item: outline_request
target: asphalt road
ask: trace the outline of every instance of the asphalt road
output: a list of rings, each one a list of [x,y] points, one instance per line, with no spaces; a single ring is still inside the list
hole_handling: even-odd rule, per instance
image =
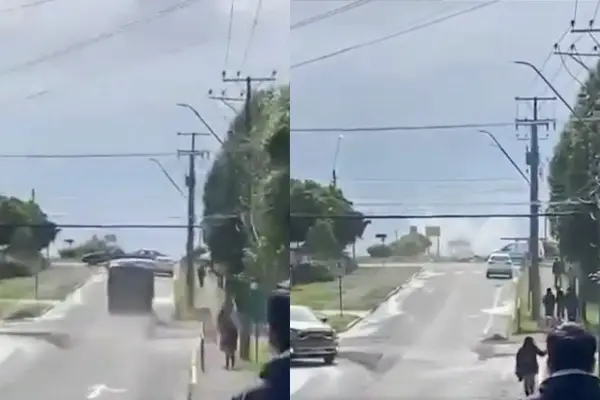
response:
[[[291,373],[292,399],[377,398],[418,399],[488,399],[517,398],[520,387],[513,376],[513,354],[506,350],[506,344],[490,343],[484,340],[495,334],[506,335],[514,291],[514,282],[507,280],[486,280],[484,264],[429,264],[398,295],[393,297],[376,312],[341,338],[339,363],[330,367],[317,367],[312,364],[297,365]]]
[[[172,399],[181,392],[190,358],[190,351],[194,343],[194,333],[171,322],[172,305],[170,299],[172,285],[170,279],[158,278],[156,284],[155,317],[117,317],[108,315],[106,310],[105,275],[99,273],[63,306],[41,319],[28,323],[7,324],[1,329],[0,354],[6,357],[0,364],[0,398],[13,400],[46,398],[50,396],[67,400],[98,399]],[[13,337],[9,332],[18,332],[21,336]],[[22,337],[27,334],[39,337],[35,338]],[[12,344],[12,352],[5,351]]]

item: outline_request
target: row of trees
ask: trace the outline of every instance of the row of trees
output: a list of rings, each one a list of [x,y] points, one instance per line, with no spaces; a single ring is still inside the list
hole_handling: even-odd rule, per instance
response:
[[[599,64],[591,73],[580,91],[574,108],[575,112],[564,127],[554,150],[549,169],[550,205],[547,210],[551,213],[563,213],[570,214],[551,217],[550,224],[552,236],[557,240],[560,253],[566,260],[579,266],[579,279],[580,295],[584,300],[599,301],[598,287],[594,277],[599,269],[600,260],[599,247],[600,215],[598,211],[598,201],[600,194],[598,184],[600,177],[599,165],[600,157],[600,122],[594,121],[592,117],[599,118],[600,93]]]

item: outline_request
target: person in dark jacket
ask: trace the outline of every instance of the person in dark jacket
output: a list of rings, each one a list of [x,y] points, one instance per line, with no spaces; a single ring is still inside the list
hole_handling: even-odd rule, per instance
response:
[[[543,298],[542,301],[544,308],[546,318],[547,317],[554,317],[555,308],[556,304],[556,297],[553,292],[551,288],[547,288],[546,293]]]
[[[531,400],[583,400],[600,399],[600,380],[593,373],[595,362],[595,354],[597,346],[595,337],[578,324],[570,323],[565,323],[548,334],[546,342],[548,356],[547,365],[549,376],[540,385],[538,393],[530,397]]]
[[[271,347],[279,354],[264,366],[259,376],[261,380],[259,384],[233,397],[232,400],[277,400],[290,399],[290,344],[289,321],[290,303],[289,290],[277,289],[271,295],[268,301],[267,308],[267,320],[269,327],[269,340]]]
[[[564,269],[564,265],[560,258],[556,257],[553,262],[552,267],[552,271],[554,278],[554,285],[556,289],[560,288],[562,283],[562,277],[565,272]]]
[[[230,301],[228,299],[223,306],[220,311],[217,319],[217,323],[220,336],[220,348],[225,355],[225,369],[234,369],[236,359],[235,355],[237,350],[238,336],[238,330],[233,318],[232,311],[233,313],[233,307]]]
[[[516,369],[515,371],[518,379],[523,382],[524,390],[526,396],[532,395],[535,390],[535,384],[537,376],[539,372],[539,366],[537,358],[538,356],[542,357],[546,354],[544,351],[540,350],[531,336],[526,336],[521,347],[518,351],[516,357]]]
[[[578,315],[579,301],[576,293],[574,287],[568,287],[565,296],[565,303],[567,314],[567,318],[569,322],[576,322]]]
[[[563,321],[565,317],[565,308],[566,310],[565,301],[565,294],[562,289],[558,289],[556,295],[556,314],[557,318],[559,321]]]

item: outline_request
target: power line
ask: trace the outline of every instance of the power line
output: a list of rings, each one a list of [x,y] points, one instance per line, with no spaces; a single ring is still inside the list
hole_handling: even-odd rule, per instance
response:
[[[9,13],[26,9],[34,8],[40,6],[57,1],[58,0],[38,0],[36,1],[17,6],[9,7],[2,9],[0,9],[0,13]]]
[[[344,133],[367,132],[383,132],[406,131],[439,130],[472,129],[498,127],[515,127],[514,121],[510,122],[500,122],[478,123],[454,124],[424,125],[409,125],[375,126],[353,127],[333,127],[325,128],[321,127],[303,128],[291,128],[290,131],[297,133]],[[588,118],[581,118],[585,122],[595,122],[600,121],[599,117],[592,117]],[[563,120],[557,120],[557,122],[566,122]]]
[[[259,19],[262,7],[263,0],[258,0],[258,3],[255,12],[252,24],[250,33],[248,37],[248,42],[244,54],[242,61],[242,66],[239,68],[242,69],[248,57],[255,34]]]
[[[322,128],[318,127],[310,128],[290,128],[291,132],[301,133],[336,132],[334,133],[344,132],[348,133],[355,132],[381,132],[404,131],[437,130],[460,129],[469,129],[499,127],[514,127],[514,122],[493,122],[491,123],[483,123],[479,124],[475,123],[469,124],[450,124],[432,125],[394,126],[382,126],[348,127]]]
[[[367,201],[352,201],[353,206],[383,207],[396,206],[421,206],[425,207],[444,206],[528,206],[535,204],[540,206],[559,205],[580,205],[583,203],[572,201],[560,201],[554,202],[546,201],[548,202],[539,201],[535,203],[522,201],[512,202],[507,201],[503,202],[499,201],[484,201],[476,202],[478,201],[458,202],[415,202],[393,201],[386,202],[382,201],[375,201],[371,202]]]
[[[500,2],[502,0],[492,0],[485,3],[476,5],[472,7],[425,22],[421,23],[409,28],[378,38],[343,48],[327,54],[309,59],[292,65],[291,68],[297,68],[334,57],[358,49],[371,46],[400,36],[427,28],[440,23],[478,10]]]
[[[61,49],[50,53],[12,66],[4,69],[0,70],[0,75],[6,75],[34,67],[43,63],[63,57],[84,49],[114,37],[141,26],[160,19],[178,11],[190,7],[201,0],[185,0],[172,6],[168,7],[149,17],[132,21],[122,25],[110,31],[98,35],[88,39],[73,43]]]
[[[354,183],[484,183],[491,182],[489,183],[508,182],[522,182],[515,178],[444,178],[407,179],[397,178],[351,178],[337,177],[338,181]],[[329,178],[293,178],[300,180],[310,180],[329,181]]]
[[[0,159],[81,159],[104,158],[146,158],[169,157],[173,157],[177,156],[177,152],[164,152],[160,153],[91,153],[69,154],[0,154]]]
[[[235,4],[235,0],[231,0],[231,3],[229,15],[228,28],[226,47],[224,65],[224,69],[227,69],[228,64],[229,60],[230,51],[230,47],[232,36],[233,19],[234,15]]]
[[[352,0],[352,2],[350,3],[336,8],[313,16],[300,21],[295,23],[290,26],[290,30],[298,29],[306,26],[323,20],[343,13],[362,6],[368,4],[374,0]]]
[[[499,213],[481,214],[435,214],[427,215],[419,214],[415,215],[403,214],[345,214],[341,215],[315,214],[291,213],[290,218],[309,219],[343,219],[358,220],[367,219],[371,220],[380,219],[398,219],[402,220],[411,219],[478,219],[501,218],[531,218],[532,214],[513,214],[509,213],[503,214]],[[552,213],[541,213],[536,215],[542,217],[549,217],[566,216],[580,214],[576,212],[556,212]]]

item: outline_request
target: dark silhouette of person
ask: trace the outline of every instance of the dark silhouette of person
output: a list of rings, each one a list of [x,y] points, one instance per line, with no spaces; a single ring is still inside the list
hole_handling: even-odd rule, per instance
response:
[[[289,290],[279,288],[274,291],[271,295],[267,303],[267,319],[269,330],[269,342],[271,346],[278,354],[264,366],[260,374],[261,382],[255,386],[233,397],[232,400],[277,400],[290,398],[290,369],[291,365],[290,348],[290,331],[289,325],[290,301]]]
[[[236,354],[238,341],[238,330],[232,316],[233,308],[231,301],[227,299],[220,311],[217,319],[217,323],[220,336],[220,348],[225,355],[225,369],[235,369]]]
[[[546,340],[548,377],[540,384],[538,393],[531,396],[529,400],[583,400],[600,399],[600,379],[593,374],[595,363],[595,355],[597,347],[595,336],[589,333],[582,327],[574,323],[565,323],[549,333]]]
[[[551,288],[547,288],[546,292],[542,300],[542,301],[544,308],[545,316],[548,317],[554,317],[555,311],[556,301],[556,297],[553,293]]]
[[[565,305],[567,313],[567,317],[568,321],[573,322],[577,321],[578,315],[579,301],[576,293],[574,287],[568,287],[565,296]]]
[[[556,295],[556,315],[558,319],[562,321],[565,317],[565,313],[566,305],[565,306],[566,299],[565,294],[562,289],[558,289]]]
[[[532,395],[535,391],[535,387],[537,375],[539,372],[539,366],[537,356],[541,357],[546,355],[546,352],[539,349],[532,336],[526,336],[522,345],[518,351],[516,357],[516,367],[515,372],[519,381],[523,382],[524,391],[526,396]]]
[[[552,267],[552,271],[554,278],[554,285],[557,289],[561,287],[562,285],[562,276],[565,272],[564,269],[564,265],[560,258],[556,257],[553,262]]]

